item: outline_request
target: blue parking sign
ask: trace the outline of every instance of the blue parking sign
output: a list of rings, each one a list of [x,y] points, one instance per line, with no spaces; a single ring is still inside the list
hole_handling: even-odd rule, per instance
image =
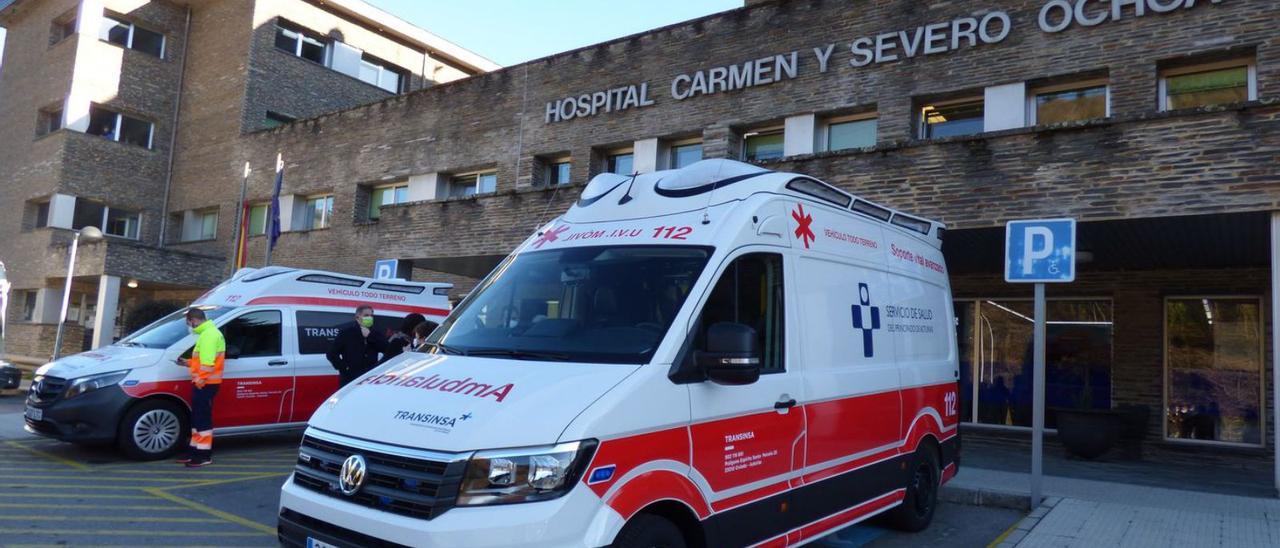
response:
[[[1074,219],[1039,219],[1029,220],[1009,221],[1006,226],[1005,281],[1013,283],[1062,283],[1075,281],[1076,224]]]
[[[392,279],[396,278],[398,270],[398,259],[384,259],[375,261],[375,265],[373,278],[378,279]]]

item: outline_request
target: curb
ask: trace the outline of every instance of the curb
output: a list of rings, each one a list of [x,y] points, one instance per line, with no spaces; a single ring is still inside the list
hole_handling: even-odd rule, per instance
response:
[[[1030,532],[1062,499],[1061,497],[1046,497],[1041,505],[1013,526],[992,544],[996,548],[1015,548]]]
[[[954,486],[948,485],[941,488],[939,492],[939,500],[950,503],[969,505],[974,506],[1003,508],[1026,512],[1031,511],[1029,495],[1006,491]]]

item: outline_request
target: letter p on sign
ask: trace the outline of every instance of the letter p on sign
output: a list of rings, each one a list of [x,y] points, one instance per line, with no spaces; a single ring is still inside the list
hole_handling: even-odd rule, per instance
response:
[[[1076,232],[1074,219],[1045,219],[1007,222],[1006,230],[1005,281],[1013,283],[1058,283],[1074,281],[1075,273]]]

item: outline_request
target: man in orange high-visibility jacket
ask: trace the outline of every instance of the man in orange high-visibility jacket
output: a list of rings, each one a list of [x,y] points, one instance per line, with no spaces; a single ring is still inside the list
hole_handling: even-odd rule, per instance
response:
[[[199,308],[190,308],[186,313],[186,323],[198,337],[188,364],[193,386],[191,411],[191,437],[188,453],[178,460],[189,468],[200,467],[212,464],[213,420],[213,402],[222,381],[226,348],[225,339],[221,333]]]

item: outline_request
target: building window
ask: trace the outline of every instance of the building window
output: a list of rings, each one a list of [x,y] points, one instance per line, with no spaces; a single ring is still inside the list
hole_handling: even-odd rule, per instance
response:
[[[1033,335],[1033,304],[1030,300],[989,299],[977,301],[956,301],[955,309],[961,378],[960,419],[965,422],[1024,427],[1032,426],[1032,402],[1031,393],[1033,369],[1030,351]],[[1047,302],[1046,349],[1046,426],[1056,428],[1056,408],[1111,410],[1112,376],[1113,314],[1111,301],[1101,299],[1054,299]]]
[[[101,29],[100,38],[105,41],[158,57],[163,58],[165,41],[164,35],[159,33],[138,27],[132,23],[110,16],[104,16]]]
[[[784,154],[784,132],[782,128],[770,128],[745,133],[743,137],[743,159],[748,162],[758,162],[782,158]]]
[[[687,142],[673,143],[670,150],[669,164],[672,169],[680,169],[698,161],[702,160],[703,149],[701,141]]]
[[[823,143],[822,149],[828,151],[874,147],[877,139],[878,121],[877,116],[873,113],[827,119],[821,138]]]
[[[105,234],[124,238],[139,239],[140,216],[138,212],[109,207],[104,204],[82,198],[76,198],[73,212],[72,229],[79,230],[89,226],[99,227]],[[47,223],[47,209],[44,215]],[[37,220],[39,222],[39,213]]]
[[[921,113],[919,134],[921,139],[930,139],[977,134],[982,133],[984,126],[984,106],[982,97],[923,106]]]
[[[1263,445],[1262,399],[1263,327],[1261,302],[1258,298],[1214,297],[1200,298],[1179,297],[1167,299],[1165,307],[1165,434],[1168,439]]]
[[[263,127],[266,129],[272,129],[296,121],[297,118],[272,111],[267,111],[264,118]]]
[[[37,304],[37,300],[38,292],[34,290],[17,291],[17,296],[22,303],[21,321],[34,321]]]
[[[265,203],[251,205],[249,213],[248,226],[248,235],[253,236],[262,235],[266,234],[269,211],[269,204]]]
[[[1105,118],[1109,115],[1109,90],[1105,82],[1089,82],[1057,87],[1036,89],[1030,94],[1028,114],[1029,125],[1045,125]]]
[[[452,178],[449,191],[449,198],[455,198],[472,196],[478,194],[482,194],[495,192],[497,180],[495,171],[457,175]]]
[[[62,128],[63,114],[62,104],[41,108],[38,112],[37,129],[37,136],[43,136],[58,130]]]
[[[1159,89],[1161,110],[1171,110],[1189,108],[1211,105],[1243,102],[1257,99],[1256,67],[1252,60],[1237,60],[1232,61],[1163,70],[1161,74]]]
[[[290,28],[284,22],[278,22],[276,27],[275,46],[279,49],[301,58],[309,60],[322,65],[326,63],[326,45],[322,39],[309,35],[303,31]]]
[[[396,184],[375,187],[372,191],[368,215],[369,219],[376,219],[380,218],[380,211],[383,206],[405,203],[408,201],[408,183],[398,183]]]
[[[634,172],[634,153],[629,150],[625,151],[619,151],[608,155],[606,168],[607,172],[622,175],[632,175]]]
[[[49,45],[52,46],[59,43],[75,34],[76,32],[76,15],[75,10],[72,10],[53,20],[51,24],[50,31]]]
[[[93,105],[90,109],[89,129],[85,133],[101,136],[111,140],[144,147],[148,149],[152,147],[154,128],[153,123],[115,112]]]
[[[571,183],[571,161],[568,157],[551,161],[546,166],[545,179],[548,186],[556,186],[567,185]]]
[[[358,79],[392,93],[401,93],[401,84],[404,79],[404,72],[390,64],[368,55],[363,55],[360,64]]]
[[[218,215],[218,209],[207,209],[209,210],[194,211],[185,219],[191,221],[189,226],[184,221],[181,239],[185,242],[190,242],[216,239]]]
[[[322,229],[330,227],[333,213],[334,195],[317,196],[307,197],[304,202],[305,206],[302,222],[302,230],[308,230]]]

